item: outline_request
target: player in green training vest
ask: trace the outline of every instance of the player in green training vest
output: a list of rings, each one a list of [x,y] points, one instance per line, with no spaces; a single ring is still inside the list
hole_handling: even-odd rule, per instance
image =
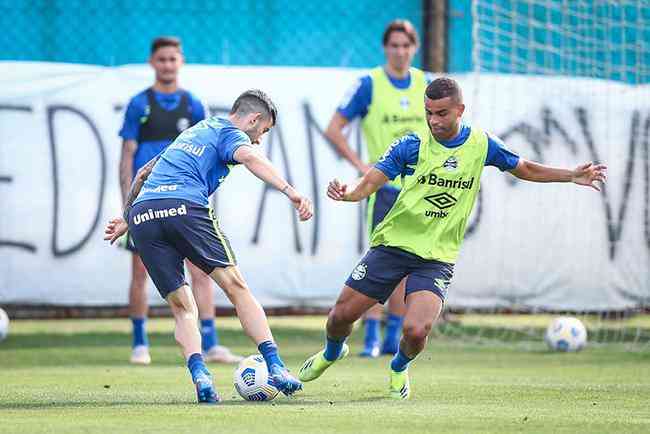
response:
[[[428,83],[424,72],[411,66],[413,58],[418,48],[418,35],[412,24],[405,20],[395,20],[388,25],[383,34],[382,42],[387,64],[371,70],[369,74],[360,78],[346,96],[332,118],[325,134],[336,146],[338,152],[364,175],[385,152],[388,145],[396,139],[412,132],[424,135],[428,134],[422,97]],[[406,308],[404,301],[404,288],[402,282],[388,301],[388,314],[383,342],[381,342],[380,322],[384,307],[377,305],[370,309],[365,318],[365,331],[364,348],[360,355],[366,357],[378,357],[380,353],[394,355],[398,349],[404,315]],[[369,197],[367,219],[369,236],[393,205],[401,187],[401,183],[396,180],[387,184]],[[360,118],[367,151],[368,165],[351,149],[343,132],[344,127],[356,118]]]
[[[606,165],[587,163],[572,170],[545,166],[519,157],[506,149],[498,138],[460,122],[465,108],[458,83],[449,78],[438,78],[426,88],[424,105],[430,133],[425,136],[408,135],[395,141],[373,168],[354,184],[346,185],[335,179],[328,186],[328,196],[333,200],[355,202],[366,198],[399,174],[404,185],[395,204],[373,233],[370,249],[351,274],[327,320],[327,339],[325,349],[306,360],[299,373],[301,381],[313,381],[336,361],[346,356],[349,351],[345,341],[351,332],[353,323],[369,308],[385,301],[399,281],[406,278],[405,288],[407,308],[399,350],[390,364],[390,397],[406,400],[410,394],[408,365],[423,350],[433,323],[441,312],[470,213],[477,197],[483,166],[494,166],[523,180],[538,182],[571,182],[599,190],[599,184],[606,180]]]

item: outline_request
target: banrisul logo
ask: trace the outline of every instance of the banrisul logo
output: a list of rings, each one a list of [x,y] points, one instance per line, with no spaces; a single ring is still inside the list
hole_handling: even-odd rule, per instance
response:
[[[463,178],[453,179],[445,178],[434,173],[430,173],[429,175],[422,175],[418,177],[417,181],[419,184],[423,184],[434,185],[440,187],[455,189],[459,189],[468,190],[473,188],[474,181],[474,177],[470,178],[468,181]]]
[[[443,167],[449,172],[454,172],[457,170],[458,166],[458,160],[455,156],[451,156],[443,163]]]

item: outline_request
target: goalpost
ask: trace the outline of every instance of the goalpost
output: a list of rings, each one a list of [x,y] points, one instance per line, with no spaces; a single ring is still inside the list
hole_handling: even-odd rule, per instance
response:
[[[450,305],[482,311],[542,313],[549,316],[506,316],[475,318],[473,327],[443,326],[444,334],[467,333],[480,339],[495,338],[502,340],[537,338],[552,316],[565,311],[584,320],[589,329],[591,342],[627,342],[646,345],[650,340],[650,177],[650,2],[639,0],[472,0],[472,72],[460,75],[471,122],[483,126],[503,139],[507,146],[526,158],[557,166],[573,166],[582,161],[602,161],[609,165],[609,182],[602,193],[587,194],[577,188],[521,185],[492,169],[484,172],[481,203],[476,206],[472,222],[481,224],[468,236],[459,262],[459,274],[487,270],[485,294],[466,292],[450,298]],[[480,246],[503,258],[502,262],[477,254]],[[503,285],[489,284],[491,271]],[[521,207],[503,205],[506,197]],[[488,236],[489,230],[497,230],[497,236]],[[506,224],[512,231],[499,228]],[[489,242],[503,243],[505,248]]]

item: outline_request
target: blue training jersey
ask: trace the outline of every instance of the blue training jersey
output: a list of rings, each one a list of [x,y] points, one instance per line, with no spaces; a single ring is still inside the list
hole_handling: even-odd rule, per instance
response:
[[[227,118],[211,117],[182,132],[163,152],[143,186],[139,195],[134,203],[154,199],[178,198],[190,201],[208,207],[208,198],[218,188],[230,171],[230,166],[238,164],[233,157],[237,148],[244,145],[252,145],[248,135],[233,125]]]
[[[150,108],[148,107],[147,90],[145,89],[136,95],[130,100],[124,115],[124,121],[121,129],[118,135],[124,140],[137,140],[139,135],[141,124],[146,117]],[[180,103],[183,94],[187,94],[189,101],[189,106],[191,113],[191,120],[190,125],[193,125],[205,118],[205,110],[200,100],[188,91],[181,89],[172,93],[164,93],[153,90],[153,93],[157,103],[166,111],[172,111],[176,109]],[[138,170],[170,144],[170,140],[160,140],[158,141],[148,141],[139,143],[133,161],[133,175],[134,177]]]
[[[414,170],[413,166],[417,165],[420,143],[420,139],[417,135],[409,134],[397,140],[394,146],[391,146],[385,156],[374,166],[381,171],[391,180],[395,179],[398,175],[403,176],[408,176],[413,174]],[[500,139],[492,134],[486,133],[488,140],[488,150],[485,162],[485,166],[493,166],[498,168],[502,171],[511,170],[515,168],[519,161],[519,156],[508,150]],[[463,124],[458,135],[449,141],[439,141],[442,145],[448,148],[452,148],[460,146],[465,142],[470,135],[471,131],[471,127]]]

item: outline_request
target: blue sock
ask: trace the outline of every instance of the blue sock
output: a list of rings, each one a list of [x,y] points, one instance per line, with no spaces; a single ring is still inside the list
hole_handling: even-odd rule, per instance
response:
[[[258,345],[258,349],[259,351],[265,359],[269,373],[271,370],[271,366],[276,364],[284,367],[284,364],[279,355],[277,346],[274,342],[270,341],[265,341]]]
[[[365,318],[365,336],[364,343],[365,347],[373,346],[378,344],[380,339],[380,320],[372,318]]]
[[[200,321],[201,327],[202,347],[203,353],[208,351],[215,346],[219,344],[219,340],[216,328],[214,322],[214,318],[208,319],[201,319]]]
[[[385,338],[385,342],[394,342],[399,341],[401,334],[404,317],[392,314],[389,314],[386,324]]]
[[[193,353],[189,358],[187,362],[187,366],[190,373],[192,377],[192,381],[196,384],[197,377],[202,374],[210,375],[209,371],[205,365],[202,355],[199,353]]]
[[[148,340],[146,330],[146,318],[137,318],[133,317],[131,318],[133,329],[133,340],[132,347],[139,346],[148,346]]]
[[[391,369],[396,372],[401,372],[407,369],[409,364],[413,360],[404,354],[401,348],[398,352],[394,357],[391,362]]]
[[[332,338],[328,336],[326,341],[326,345],[324,354],[324,358],[329,361],[337,360],[341,353],[346,338]]]

